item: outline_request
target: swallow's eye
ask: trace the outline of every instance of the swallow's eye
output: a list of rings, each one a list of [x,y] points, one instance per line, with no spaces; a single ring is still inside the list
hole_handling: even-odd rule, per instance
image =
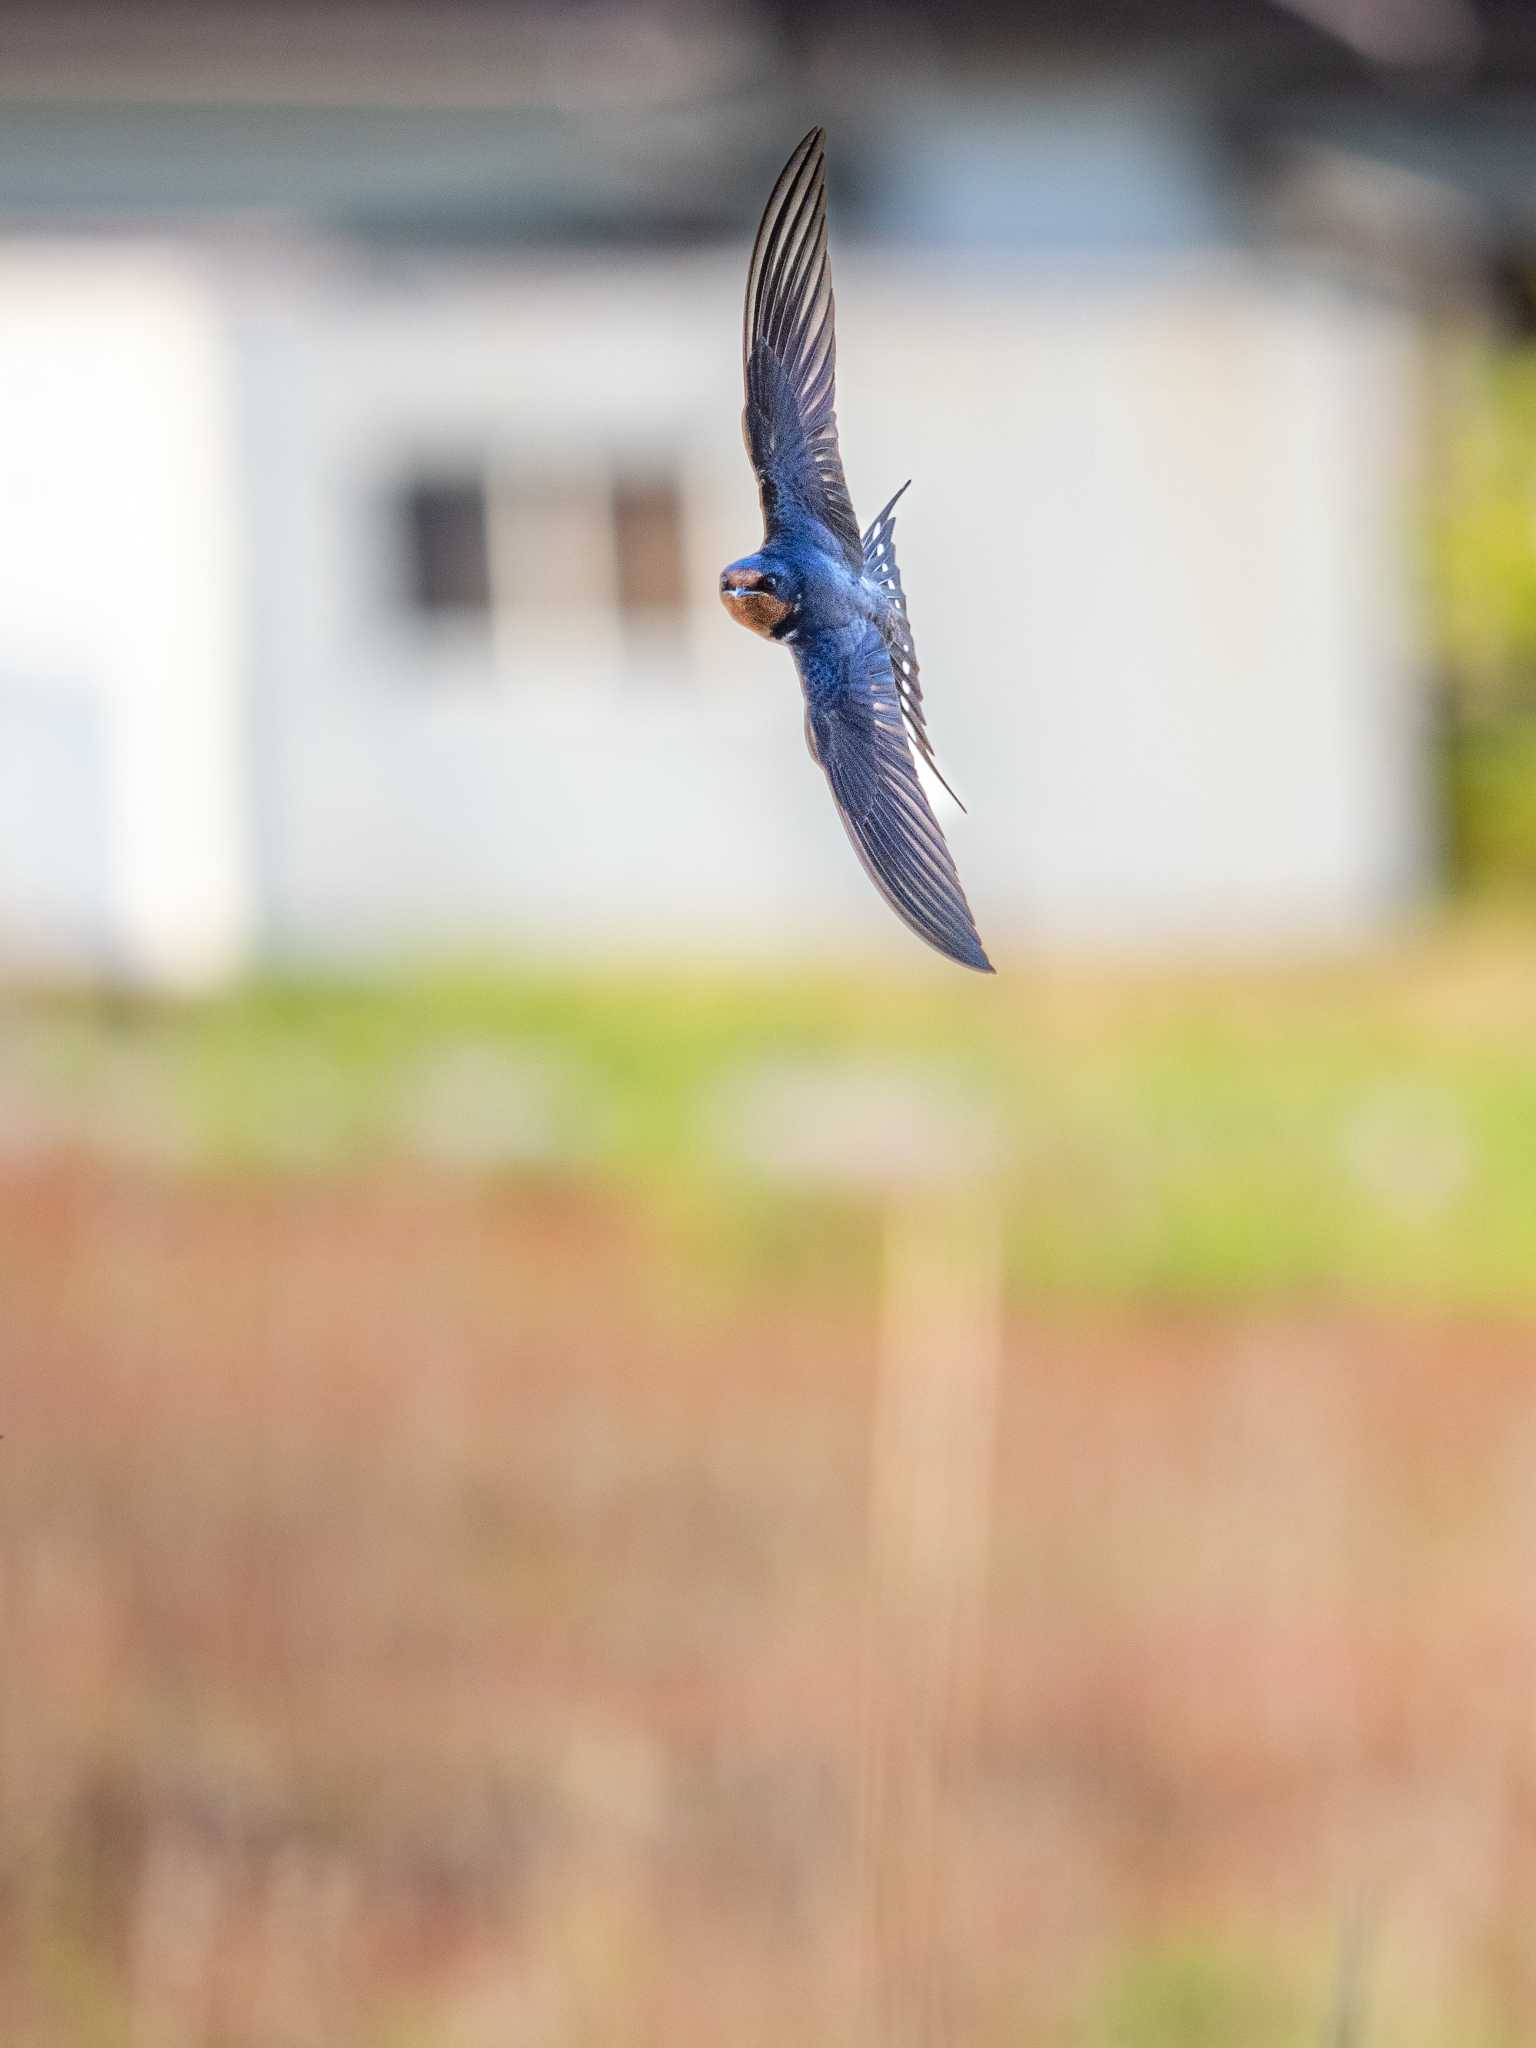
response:
[[[779,588],[778,578],[773,573],[765,573],[760,577],[759,586],[760,590],[770,595],[777,595]]]

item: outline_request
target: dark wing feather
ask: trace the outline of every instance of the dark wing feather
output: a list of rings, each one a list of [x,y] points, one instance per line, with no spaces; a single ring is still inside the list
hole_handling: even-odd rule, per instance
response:
[[[894,543],[895,507],[910,485],[910,480],[899,489],[866,530],[862,540],[864,578],[884,596],[885,604],[879,627],[890,658],[908,729],[926,765],[963,812],[965,808],[939,768],[926,727],[919,665]]]
[[[818,521],[855,570],[863,563],[860,536],[842,468],[835,416],[835,312],[827,247],[824,134],[818,127],[803,140],[780,175],[766,207],[753,249],[744,306],[745,440],[758,478],[768,536],[797,513]]]
[[[905,923],[931,946],[965,966],[991,972],[952,858],[917,775],[899,693],[884,642],[874,627],[868,628],[853,659],[834,673],[811,652],[800,660],[807,702],[807,736],[829,783],[848,835],[871,880]]]

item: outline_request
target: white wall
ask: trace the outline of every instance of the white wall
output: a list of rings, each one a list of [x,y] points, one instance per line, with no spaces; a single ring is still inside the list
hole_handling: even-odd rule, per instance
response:
[[[829,947],[921,959],[863,881],[805,753],[790,662],[729,625],[714,599],[717,567],[757,541],[757,502],[738,439],[740,263],[733,256],[376,270],[323,262],[244,283],[238,324],[255,571],[258,837],[265,945],[300,956],[489,944],[543,950],[802,951]],[[1264,275],[1233,260],[1128,277],[959,271],[848,256],[837,263],[845,454],[864,518],[910,473],[899,536],[937,744],[971,817],[946,816],[983,932],[1005,954],[1010,943],[1269,945],[1366,935],[1393,917],[1423,884],[1430,857],[1406,526],[1417,421],[1414,329],[1403,315],[1332,286]],[[699,598],[678,659],[634,663],[573,627],[489,655],[412,629],[391,591],[378,513],[386,483],[414,456],[489,449],[508,460],[580,465],[613,448],[677,456],[690,483],[690,569]]]
[[[217,289],[192,256],[156,246],[81,242],[0,246],[0,726],[0,961],[12,969],[106,968],[129,977],[191,983],[224,973],[243,953],[246,911],[240,758],[239,627],[224,345]]]
[[[790,662],[730,626],[714,599],[718,566],[756,542],[757,501],[738,441],[738,262],[720,258],[370,268],[316,255],[214,270],[189,250],[82,243],[0,249],[0,960],[195,982],[262,952],[312,958],[465,947],[739,953],[844,950],[922,962],[855,866],[803,744]],[[1414,329],[1400,313],[1338,288],[1223,264],[1132,277],[956,271],[845,256],[838,267],[845,455],[864,516],[911,473],[899,534],[937,745],[972,814],[946,818],[984,932],[993,944],[1272,945],[1369,934],[1414,899],[1431,861],[1406,522],[1417,424]],[[690,576],[698,597],[677,645],[633,653],[586,617],[490,649],[424,630],[400,605],[381,508],[412,463],[489,453],[513,467],[676,459],[688,487]]]

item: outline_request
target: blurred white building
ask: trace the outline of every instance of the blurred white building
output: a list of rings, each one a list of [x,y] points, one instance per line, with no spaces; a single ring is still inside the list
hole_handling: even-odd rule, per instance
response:
[[[730,626],[715,599],[718,566],[756,542],[757,505],[739,437],[739,296],[755,209],[799,126],[761,117],[723,158],[719,120],[630,119],[602,176],[514,104],[461,116],[414,104],[395,155],[380,107],[303,109],[268,133],[237,100],[189,125],[185,90],[131,119],[110,110],[120,79],[62,115],[37,84],[44,28],[9,86],[25,113],[51,107],[55,172],[21,120],[0,132],[0,196],[15,230],[0,248],[0,561],[0,951],[13,968],[199,982],[251,966],[465,953],[922,956],[868,890],[804,748],[791,664]],[[913,91],[893,131],[856,108],[831,140],[856,176],[833,204],[845,464],[865,518],[910,474],[898,535],[938,748],[971,816],[947,820],[982,929],[993,946],[1291,944],[1369,935],[1419,898],[1434,874],[1427,725],[1412,596],[1422,317],[1396,273],[1276,234],[1212,139],[1210,103],[1090,67],[1045,89],[1028,77]],[[689,234],[664,231],[684,167],[730,161],[730,190]],[[96,185],[58,133],[95,138]],[[652,177],[638,219],[625,149]],[[1411,240],[1431,210],[1389,208]]]

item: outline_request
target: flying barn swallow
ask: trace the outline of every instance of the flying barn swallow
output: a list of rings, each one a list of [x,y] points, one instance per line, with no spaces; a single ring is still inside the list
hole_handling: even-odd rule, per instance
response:
[[[745,440],[759,486],[766,535],[760,549],[722,571],[719,593],[728,612],[750,630],[790,647],[803,685],[807,745],[826,776],[848,836],[869,877],[899,917],[926,942],[962,965],[992,973],[947,845],[919,780],[913,748],[942,783],[925,724],[919,669],[893,540],[895,495],[861,537],[840,458],[834,407],[835,353],[834,304],[827,248],[824,133],[817,127],[797,147],[772,190],[752,251],[744,310]]]

